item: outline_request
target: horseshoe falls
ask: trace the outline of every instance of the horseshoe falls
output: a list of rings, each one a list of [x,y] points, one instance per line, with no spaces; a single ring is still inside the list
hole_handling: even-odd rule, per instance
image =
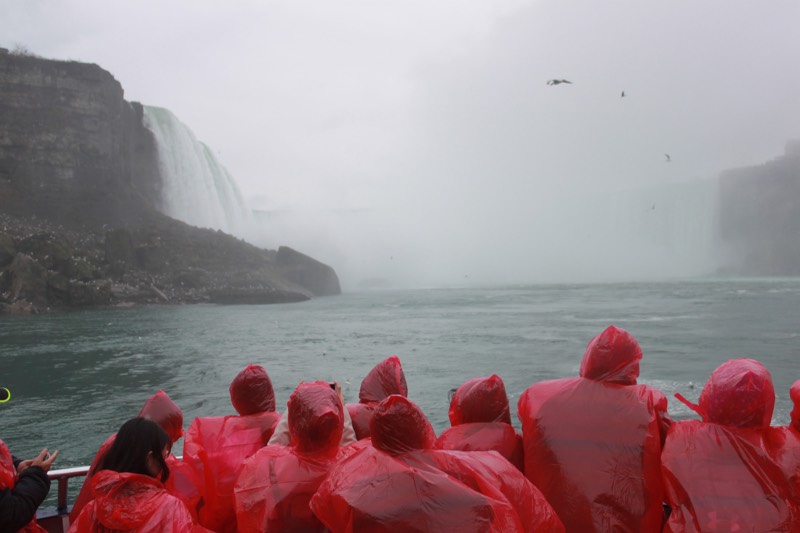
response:
[[[217,159],[209,147],[197,140],[192,131],[167,109],[144,105],[144,124],[155,136],[158,152],[158,163],[162,180],[161,205],[156,206],[166,215],[195,226],[217,229],[243,238],[250,233],[253,217],[232,177]]]

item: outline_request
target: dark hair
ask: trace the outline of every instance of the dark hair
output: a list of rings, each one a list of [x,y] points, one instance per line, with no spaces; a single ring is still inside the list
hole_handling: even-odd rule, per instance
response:
[[[169,476],[169,469],[163,456],[163,450],[171,448],[171,441],[168,435],[156,422],[140,417],[136,417],[127,421],[121,426],[111,447],[98,464],[97,470],[105,469],[120,472],[127,472],[151,476],[147,466],[147,457],[151,452],[153,457],[161,466],[161,481],[165,482]]]

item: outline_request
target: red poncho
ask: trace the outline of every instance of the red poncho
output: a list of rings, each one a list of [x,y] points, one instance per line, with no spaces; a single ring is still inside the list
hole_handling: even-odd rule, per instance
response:
[[[262,366],[250,364],[237,375],[230,384],[229,391],[232,404],[241,416],[275,411],[275,400],[273,387],[270,379],[266,371]]]
[[[777,463],[794,488],[798,501],[800,501],[800,379],[791,386],[790,397],[794,404],[794,408],[791,414],[791,424],[787,427],[780,427],[770,428],[765,441],[768,453]]]
[[[91,478],[91,486],[94,499],[86,505],[76,520],[71,523],[68,533],[93,533],[102,528],[140,533],[185,533],[193,530],[195,526],[188,510],[180,500],[168,493],[161,483],[155,478],[138,474],[116,472],[102,469]]]
[[[166,432],[169,437],[171,442],[174,443],[183,436],[183,414],[181,410],[162,389],[155,394],[148,398],[137,416],[145,418],[154,421]]]
[[[166,432],[173,444],[183,435],[183,415],[181,410],[164,391],[160,390],[146,400],[138,416],[154,421]],[[71,521],[75,520],[85,505],[92,500],[90,480],[100,460],[110,448],[117,434],[114,433],[102,444],[93,461],[69,516]],[[200,495],[193,488],[194,480],[190,478],[190,474],[184,472],[180,464],[173,471],[171,462],[178,460],[170,454],[171,459],[167,459],[171,472],[168,482],[168,488],[179,487],[179,495],[192,509]]]
[[[458,388],[452,398],[449,411],[449,416],[452,426],[444,431],[437,440],[435,447],[439,449],[470,451],[497,451],[521,471],[524,470],[522,438],[511,425],[509,403],[502,379],[496,375],[486,378],[475,378],[466,382]]]
[[[560,521],[539,491],[505,460],[494,452],[479,452],[467,453],[431,449],[435,438],[433,430],[421,410],[405,397],[394,394],[376,406],[371,425],[373,446],[364,446],[335,467],[311,500],[311,509],[333,533],[364,531],[377,532],[409,532],[456,531],[460,532],[517,531],[563,531]]]
[[[275,402],[273,386],[265,368],[250,364],[233,379],[229,388],[231,403],[241,416],[231,416],[196,418],[191,424],[185,435],[183,460],[193,472],[198,482],[199,491],[202,495],[202,502],[199,506],[198,519],[202,525],[219,533],[235,532],[236,528],[236,519],[233,496],[233,487],[243,461],[268,443],[280,418],[280,414],[275,412]]]
[[[703,417],[703,421],[684,421],[675,423],[668,434],[662,457],[667,499],[673,509],[664,531],[675,532],[728,531],[800,531],[800,502],[780,467],[765,450],[764,443],[768,434],[775,398],[771,377],[765,367],[753,359],[739,359],[726,362],[715,370],[704,387],[697,406],[680,398]]]
[[[659,531],[662,520],[663,485],[660,468],[660,457],[664,435],[669,424],[666,398],[659,390],[636,384],[642,352],[636,340],[626,331],[611,326],[592,340],[588,346],[581,365],[581,377],[553,380],[533,384],[522,394],[518,404],[524,443],[525,474],[546,496],[569,531],[593,532],[618,531]]]
[[[324,527],[312,513],[308,504],[311,497],[337,459],[343,426],[343,407],[337,394],[324,382],[302,383],[290,397],[288,411],[291,446],[272,445],[262,448],[244,461],[234,488],[234,497],[238,531],[243,532],[287,531],[324,532]]]
[[[359,394],[359,404],[346,404],[358,441],[370,436],[369,423],[376,405],[388,396],[395,394],[407,396],[408,390],[406,381],[399,358],[393,355],[381,362],[372,369],[362,381]]]
[[[239,473],[242,462],[267,444],[281,415],[274,412],[262,412],[245,416],[232,416],[197,418],[190,425],[185,436],[183,461],[192,468],[199,482],[203,501],[198,514],[200,524],[219,533],[236,531],[236,516],[234,508],[233,491],[234,484]]]

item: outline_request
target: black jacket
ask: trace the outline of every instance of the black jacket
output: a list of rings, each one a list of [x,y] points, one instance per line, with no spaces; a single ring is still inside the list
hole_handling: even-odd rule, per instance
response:
[[[34,518],[37,509],[45,499],[49,491],[50,481],[45,471],[36,465],[28,468],[20,474],[16,484],[13,489],[0,489],[0,533],[14,533],[25,526]]]

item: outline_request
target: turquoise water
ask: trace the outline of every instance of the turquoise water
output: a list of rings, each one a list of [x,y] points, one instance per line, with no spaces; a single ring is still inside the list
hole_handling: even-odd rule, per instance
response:
[[[447,392],[469,378],[496,373],[504,379],[514,408],[521,392],[534,381],[576,375],[587,342],[611,323],[629,330],[641,343],[644,353],[640,381],[660,388],[670,397],[670,412],[678,419],[693,415],[671,395],[678,391],[695,401],[711,370],[729,358],[754,357],[772,371],[777,397],[774,423],[787,424],[790,410],[788,388],[800,375],[800,280],[752,280],[748,281],[699,281],[635,284],[520,286],[497,288],[358,292],[296,304],[261,306],[166,306],[0,319],[0,385],[11,389],[12,400],[0,405],[0,436],[18,456],[31,456],[43,446],[60,449],[57,468],[89,463],[100,443],[138,410],[149,395],[163,388],[184,411],[186,427],[193,417],[232,414],[227,387],[237,372],[250,362],[265,365],[272,378],[281,409],[299,380],[340,380],[348,401],[357,401],[359,382],[376,362],[395,353],[402,360],[409,385],[409,396],[425,410],[438,433],[447,426]]]

